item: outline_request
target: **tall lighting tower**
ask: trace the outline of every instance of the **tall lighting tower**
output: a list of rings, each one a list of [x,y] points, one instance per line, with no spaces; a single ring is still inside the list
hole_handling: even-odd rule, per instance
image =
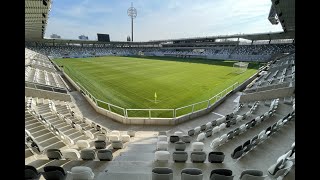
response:
[[[127,11],[128,16],[132,17],[131,18],[131,40],[133,43],[133,19],[136,18],[137,14],[137,10],[133,7],[133,3],[131,3],[131,6]]]

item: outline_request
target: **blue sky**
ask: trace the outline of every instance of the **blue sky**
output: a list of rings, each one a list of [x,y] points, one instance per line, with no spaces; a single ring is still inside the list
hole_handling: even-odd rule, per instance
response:
[[[83,34],[89,36],[89,39],[95,40],[98,33],[103,33],[110,34],[110,41],[126,41],[126,37],[131,34],[131,20],[127,14],[127,10],[133,3],[138,12],[137,18],[134,21],[134,41],[143,41],[180,38],[212,36],[217,35],[226,35],[242,33],[248,34],[251,33],[276,32],[282,31],[281,24],[273,25],[267,20],[272,0],[174,0],[52,0],[52,4],[45,35],[45,39],[54,33],[59,35],[64,39],[78,39],[78,36]]]

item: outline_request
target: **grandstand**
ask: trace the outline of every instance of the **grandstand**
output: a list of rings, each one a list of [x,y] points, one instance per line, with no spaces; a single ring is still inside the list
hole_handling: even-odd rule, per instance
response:
[[[154,40],[143,42],[102,42],[87,40],[45,39],[44,35],[52,1],[48,0],[26,0],[25,11],[26,16],[25,41],[25,179],[49,179],[128,180],[162,180],[243,179],[272,179],[295,180],[295,45],[294,0],[283,1],[273,0],[268,19],[274,24],[280,23],[284,32],[272,33],[246,34],[176,39]],[[166,110],[146,108],[147,115],[138,117],[127,116],[130,109],[99,100],[89,91],[67,74],[63,66],[57,63],[56,59],[67,60],[72,57],[76,60],[116,56],[141,58],[150,57],[156,61],[171,58],[182,63],[202,60],[220,62],[231,61],[232,66],[236,62],[256,63],[260,65],[254,74],[242,82],[237,82],[203,102],[205,106],[197,109],[197,103],[169,110],[172,116],[164,118],[154,117],[152,113]],[[184,108],[193,109],[189,113],[178,115],[177,111]],[[252,43],[244,43],[238,39],[245,39]],[[106,106],[99,106],[102,102]]]

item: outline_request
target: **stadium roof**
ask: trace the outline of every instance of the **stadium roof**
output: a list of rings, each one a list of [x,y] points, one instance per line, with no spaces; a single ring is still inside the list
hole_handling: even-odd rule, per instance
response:
[[[285,32],[290,31],[295,31],[295,0],[271,0],[278,17],[279,22],[281,23],[282,27]]]
[[[51,4],[51,0],[25,0],[25,39],[32,40],[36,40],[43,39],[48,18],[48,14],[50,10]]]

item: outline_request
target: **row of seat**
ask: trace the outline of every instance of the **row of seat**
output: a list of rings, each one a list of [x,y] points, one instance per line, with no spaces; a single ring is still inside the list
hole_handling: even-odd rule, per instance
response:
[[[86,160],[94,160],[97,158],[96,157],[101,161],[111,161],[113,158],[112,151],[108,149],[93,149],[85,148],[87,149],[83,149],[79,151],[75,149],[68,149],[61,151],[58,149],[50,149],[46,150],[46,154],[49,160],[55,160],[53,159],[59,160],[63,159],[70,160],[81,160],[79,159]]]
[[[232,158],[235,159],[239,159],[245,155],[252,149],[264,141],[285,124],[291,120],[293,119],[293,114],[295,112],[290,113],[283,118],[279,120],[265,130],[263,130],[258,134],[251,139],[250,139],[246,141],[241,145],[235,148],[231,155]]]
[[[275,109],[272,109],[268,111],[260,116],[258,116],[250,121],[231,131],[223,135],[212,140],[210,147],[213,151],[214,150],[218,147],[222,145],[228,141],[243,133],[249,129],[259,124],[263,121],[274,115],[275,111]],[[276,106],[273,107],[276,108]]]
[[[152,180],[173,180],[173,171],[171,168],[165,167],[154,167],[152,171]],[[183,168],[181,172],[181,180],[202,180],[203,178],[203,173],[201,169],[195,168]],[[211,171],[209,178],[211,180],[233,180],[235,175],[233,174],[232,170],[228,169],[215,169]],[[262,180],[266,178],[267,176],[262,174],[264,173],[263,172],[259,170],[253,169],[249,169],[243,171],[240,176],[240,180]]]
[[[72,179],[77,180],[75,179],[82,180],[93,180],[95,175],[94,174],[91,168],[84,166],[76,166],[71,168],[71,172],[66,172],[62,167],[58,166],[46,166],[43,168],[44,172],[40,172],[34,167],[29,165],[25,165],[25,180],[39,180],[41,176],[41,175],[47,180],[65,180],[69,173],[72,177]]]
[[[190,161],[194,163],[204,163],[208,158],[208,162],[213,163],[221,163],[224,161],[225,155],[223,152],[209,152],[207,157],[207,153],[203,151],[192,151],[190,154]],[[187,161],[189,156],[187,151],[174,151],[172,154],[172,160],[175,162],[185,162]],[[170,160],[170,152],[168,151],[156,151],[155,154],[155,161],[166,161],[166,162]]]

